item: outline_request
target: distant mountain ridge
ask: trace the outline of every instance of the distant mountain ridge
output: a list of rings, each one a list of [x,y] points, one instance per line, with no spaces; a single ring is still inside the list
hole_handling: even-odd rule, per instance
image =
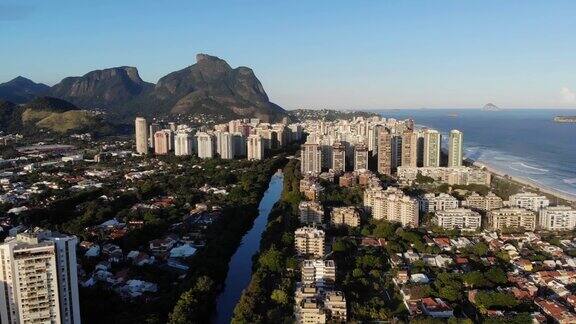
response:
[[[256,117],[266,121],[278,120],[288,115],[285,110],[270,101],[262,85],[250,68],[246,67],[233,68],[225,61],[217,57],[199,53],[196,57],[196,63],[180,70],[172,72],[159,79],[157,84],[145,82],[140,78],[137,68],[125,66],[92,71],[80,77],[68,77],[52,87],[43,88],[44,92],[38,92],[38,95],[45,95],[66,100],[79,107],[91,109],[96,108],[124,117],[133,117],[137,115],[151,116],[159,114],[191,114],[200,113],[225,116],[231,118],[249,118]],[[3,96],[0,92],[0,98],[17,103],[27,102],[33,98],[29,98],[25,101],[13,101],[8,99],[22,89],[11,88]]]
[[[11,102],[17,104],[25,103],[31,100],[40,95],[46,94],[50,91],[50,87],[44,84],[40,83],[36,83],[31,80],[21,76],[19,76],[9,81],[1,84],[0,85],[0,99]]]

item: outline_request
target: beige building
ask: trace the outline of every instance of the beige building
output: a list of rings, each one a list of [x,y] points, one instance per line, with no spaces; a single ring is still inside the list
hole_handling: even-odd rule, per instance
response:
[[[554,206],[552,207],[545,207],[540,210],[539,224],[541,229],[556,231],[563,231],[572,230],[576,228],[576,210],[568,206]]]
[[[161,131],[157,131],[154,135],[154,151],[156,155],[165,155],[169,153],[170,147],[170,135],[171,131],[169,130],[159,130]]]
[[[325,250],[325,234],[323,230],[312,227],[300,227],[295,232],[295,248],[298,254],[303,255],[312,255],[318,257],[323,257]]]
[[[463,133],[457,130],[452,130],[449,135],[448,150],[448,167],[457,167],[462,166],[463,158]]]
[[[76,256],[76,238],[72,236],[53,235],[50,231],[36,230],[21,233],[0,245],[0,322],[10,324],[39,323],[62,323],[67,324],[80,323],[80,316]]]
[[[324,190],[324,188],[319,184],[315,178],[311,177],[304,177],[304,178],[300,180],[300,182],[299,191],[303,194],[306,199],[311,200],[319,200],[320,196],[320,195]]]
[[[382,128],[378,134],[377,143],[378,150],[377,163],[377,169],[378,173],[382,174],[391,175],[392,171],[392,136],[389,130]]]
[[[299,205],[299,218],[301,223],[306,225],[321,224],[323,220],[324,216],[324,210],[323,206],[319,203],[315,201],[301,201]]]
[[[332,149],[332,170],[337,173],[344,172],[345,172],[346,168],[346,151],[345,146],[341,143],[343,142],[338,141],[333,144]]]
[[[417,200],[405,195],[399,188],[389,187],[385,190],[371,189],[366,189],[364,196],[364,206],[371,212],[374,219],[383,219],[400,223],[404,226],[411,227],[417,227],[419,224],[419,204]]]
[[[417,167],[418,147],[418,135],[414,132],[412,130],[408,130],[402,134],[402,148],[401,155],[402,153],[401,165],[409,167]]]
[[[362,143],[358,144],[354,147],[354,170],[368,170],[368,150],[366,145]]]
[[[503,207],[503,200],[492,192],[489,192],[486,196],[482,196],[475,192],[474,192],[463,201],[462,205],[471,208],[480,210],[484,210],[488,211],[501,208]]]
[[[324,306],[327,312],[328,317],[331,322],[336,322],[345,323],[347,320],[347,308],[346,299],[344,293],[340,291],[329,291],[325,293]]]
[[[319,174],[321,171],[322,155],[320,145],[312,143],[306,143],[301,146],[301,171],[303,175],[310,174]]]
[[[198,157],[203,159],[208,158],[214,158],[214,151],[215,143],[214,136],[210,134],[204,132],[200,132],[196,134],[197,142],[197,148],[198,152],[197,153]]]
[[[445,229],[452,229],[475,230],[481,228],[481,215],[476,212],[466,208],[458,208],[454,209],[440,210],[435,213],[435,223],[439,226]]]
[[[424,134],[424,162],[423,167],[440,167],[441,142],[441,135],[437,130],[427,129]]]
[[[148,128],[146,119],[138,116],[135,120],[135,131],[136,149],[137,154],[148,154]]]
[[[360,214],[356,208],[351,206],[346,207],[338,207],[334,208],[331,212],[330,218],[331,224],[336,226],[343,225],[354,227],[358,227],[360,224]]]
[[[326,323],[326,314],[321,301],[318,298],[314,297],[312,298],[306,298],[302,300],[296,309],[296,323],[311,324],[322,324]]]
[[[490,211],[487,214],[490,227],[495,230],[512,229],[534,230],[536,227],[536,215],[531,211],[526,209],[515,207],[510,207],[508,208],[503,208]]]

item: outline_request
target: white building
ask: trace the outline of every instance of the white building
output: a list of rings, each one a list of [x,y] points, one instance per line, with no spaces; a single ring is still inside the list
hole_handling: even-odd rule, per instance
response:
[[[214,132],[217,133],[216,137],[217,151],[222,159],[234,159],[234,150],[233,137],[231,133],[227,132]]]
[[[419,204],[417,200],[405,195],[399,188],[389,187],[385,190],[371,189],[366,190],[364,197],[364,206],[368,207],[367,210],[371,211],[372,215],[374,219],[383,219],[400,223],[404,226],[413,227],[417,227],[419,223]]]
[[[301,170],[302,174],[319,174],[321,171],[322,155],[320,145],[313,143],[306,143],[301,146]]]
[[[212,135],[204,132],[200,132],[196,134],[197,139],[198,157],[201,158],[213,158],[214,154],[214,139]]]
[[[36,230],[17,234],[16,238],[11,238],[0,246],[0,322],[12,324],[29,323],[80,323],[80,315],[77,274],[76,251],[77,238],[72,236],[53,235],[50,231]]]
[[[536,215],[531,211],[526,209],[515,207],[503,208],[489,211],[487,215],[488,220],[492,229],[496,230],[509,229],[515,229],[534,230],[536,227]]]
[[[545,207],[540,210],[539,224],[542,229],[549,230],[563,231],[568,230],[573,230],[576,226],[576,210],[568,206],[556,206],[552,207]]]
[[[135,128],[136,150],[137,154],[148,154],[148,130],[146,118],[138,117],[135,120]]]
[[[328,286],[332,286],[334,284],[336,277],[336,268],[335,264],[333,260],[310,259],[306,260],[303,260],[301,268],[302,278],[302,282],[305,284],[314,284],[320,288],[324,288]]]
[[[425,131],[424,138],[424,167],[440,167],[441,138],[441,134],[435,130],[429,129]]]
[[[175,136],[175,156],[184,156],[191,155],[193,152],[194,144],[194,140],[193,136],[190,132],[184,131],[178,131]]]
[[[450,133],[448,145],[448,167],[457,167],[462,166],[463,156],[463,133],[457,130],[452,130]]]
[[[262,160],[264,157],[264,147],[263,143],[262,138],[260,135],[254,134],[248,136],[247,145],[247,159],[250,160]]]
[[[510,196],[507,205],[510,206],[514,206],[534,211],[535,212],[539,212],[543,208],[549,206],[550,202],[547,197],[530,192],[524,192],[516,194]]]
[[[428,193],[420,198],[420,210],[426,213],[458,208],[459,202],[456,198],[450,195],[443,193],[436,195],[432,193]]]
[[[469,209],[463,208],[452,209],[440,210],[435,213],[436,218],[435,219],[437,225],[445,229],[456,229],[454,228],[469,230],[475,230],[480,228],[481,224],[481,215],[478,213]]]

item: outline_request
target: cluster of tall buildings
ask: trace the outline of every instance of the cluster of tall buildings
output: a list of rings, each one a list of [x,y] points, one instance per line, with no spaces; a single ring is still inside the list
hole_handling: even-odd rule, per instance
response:
[[[185,125],[179,125],[170,122],[168,128],[163,128],[157,123],[148,124],[146,118],[136,117],[135,124],[136,153],[141,154],[148,154],[152,152],[156,155],[166,155],[172,152],[177,156],[184,156],[196,154],[199,158],[212,158],[218,156],[223,159],[231,159],[243,157],[252,160],[259,160],[263,159],[267,151],[282,147],[291,142],[302,140],[302,129],[299,124],[277,123],[278,124],[263,123],[258,119],[243,119],[233,120],[227,123],[215,125],[212,130],[204,126],[198,129],[193,129]]]
[[[73,236],[66,236],[39,229],[34,229],[9,237],[0,247],[0,322],[10,324],[39,323],[80,323],[80,314],[76,254],[77,239]]]
[[[438,131],[431,129],[415,130],[412,120],[398,120],[379,117],[364,118],[360,117],[351,120],[338,120],[333,122],[317,121],[305,121],[304,129],[308,135],[306,143],[302,145],[301,170],[303,174],[317,174],[325,170],[331,170],[337,173],[349,170],[358,170],[372,168],[382,174],[393,175],[400,166],[413,168],[424,167],[441,167],[442,137]],[[463,133],[457,130],[450,131],[448,142],[448,158],[447,167],[461,167],[463,158]]]

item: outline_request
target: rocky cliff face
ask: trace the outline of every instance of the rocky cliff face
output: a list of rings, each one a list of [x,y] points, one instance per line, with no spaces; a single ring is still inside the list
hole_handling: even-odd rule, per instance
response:
[[[145,82],[139,77],[138,70],[134,67],[116,67],[107,69],[92,71],[81,77],[67,77],[51,88],[50,93],[52,96],[68,100],[76,105],[88,108],[96,108],[111,109],[119,107],[125,103],[145,93],[154,86],[152,84]]]

